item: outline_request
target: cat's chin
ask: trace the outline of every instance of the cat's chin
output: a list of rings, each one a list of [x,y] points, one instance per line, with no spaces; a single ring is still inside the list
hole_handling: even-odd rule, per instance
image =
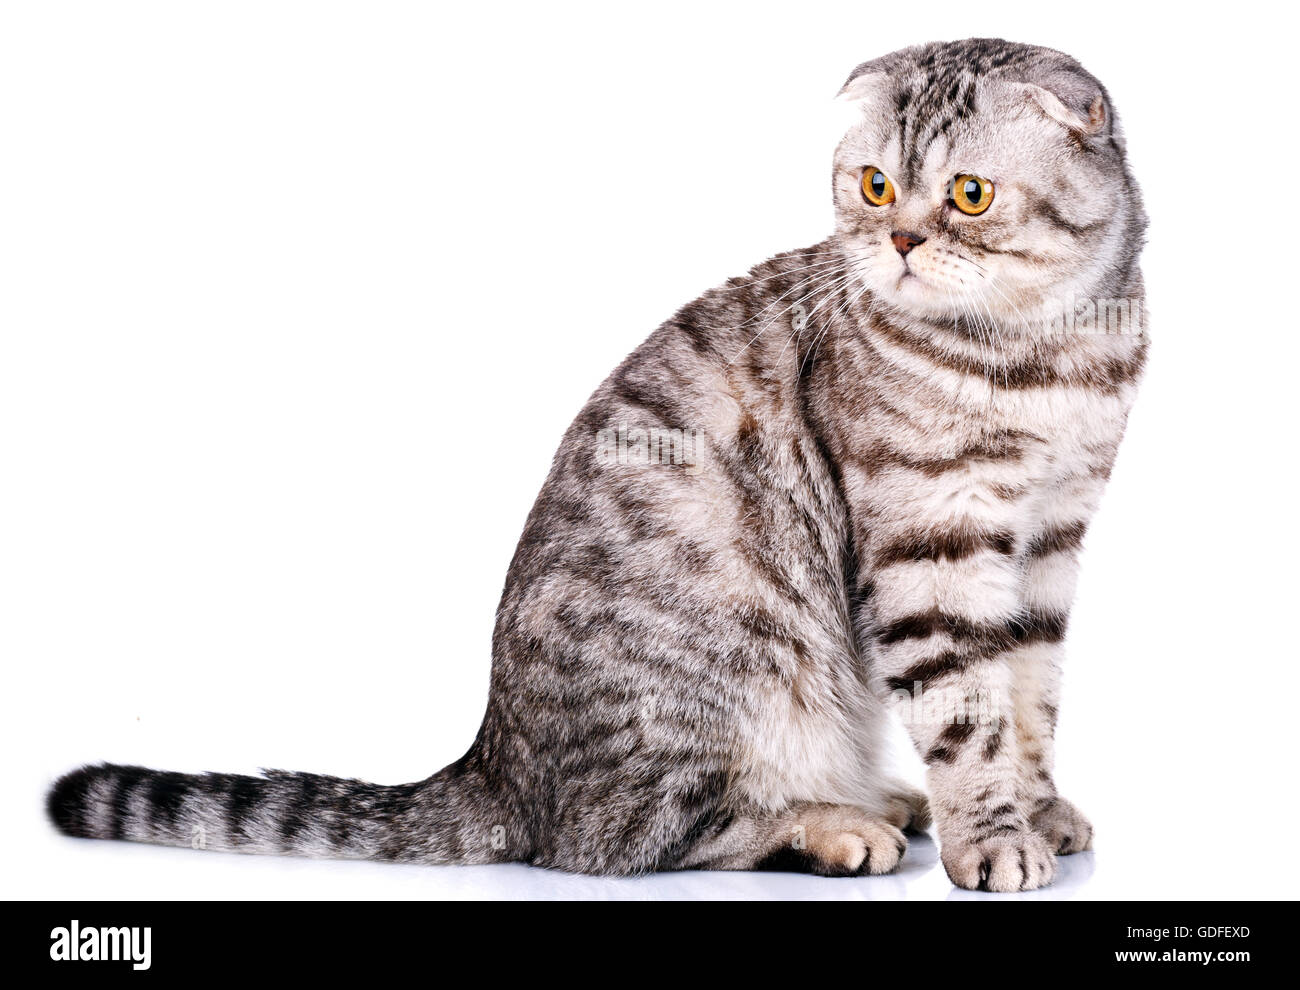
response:
[[[898,315],[908,319],[926,322],[947,322],[957,315],[953,309],[951,297],[935,286],[926,284],[923,277],[912,272],[906,272],[893,284],[875,292],[876,299],[887,303]]]
[[[967,331],[974,338],[992,333],[1009,338],[1016,338],[1034,333],[1023,319],[1016,319],[1001,311],[997,300],[973,300],[966,309],[953,309],[953,290],[926,281],[926,276],[908,272],[892,284],[873,290],[873,297],[877,303],[885,303],[895,317],[916,325],[917,329],[923,328]]]
[[[935,281],[931,276],[908,269],[894,280],[889,293],[899,308],[912,311],[918,315],[931,316],[945,316],[952,308],[952,291]]]

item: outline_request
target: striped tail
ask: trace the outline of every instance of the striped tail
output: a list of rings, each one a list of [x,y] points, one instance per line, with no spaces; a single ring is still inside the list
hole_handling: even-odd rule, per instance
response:
[[[491,821],[494,803],[484,792],[481,777],[461,760],[421,783],[387,786],[315,774],[268,770],[260,777],[216,773],[188,774],[109,764],[87,766],[60,777],[46,797],[49,818],[62,833],[78,837],[127,840],[218,851],[429,863],[484,863],[518,859],[504,826]]]

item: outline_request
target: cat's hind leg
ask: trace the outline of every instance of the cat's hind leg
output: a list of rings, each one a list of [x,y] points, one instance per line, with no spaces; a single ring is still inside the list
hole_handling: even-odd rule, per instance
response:
[[[824,876],[856,876],[885,874],[896,869],[907,847],[907,841],[897,824],[852,805],[801,803],[777,813],[757,811],[720,815],[681,859],[676,868],[728,870],[772,870],[813,873]],[[913,820],[913,812],[909,811],[907,821]]]

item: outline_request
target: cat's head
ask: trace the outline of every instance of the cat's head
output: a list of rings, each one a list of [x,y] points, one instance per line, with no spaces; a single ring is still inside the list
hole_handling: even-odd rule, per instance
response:
[[[1104,87],[1070,57],[1049,49],[985,38],[910,48],[858,66],[847,80],[840,97],[854,106],[854,122],[836,150],[834,176],[837,233],[857,273],[876,300],[904,314],[932,321],[1031,328],[1069,297],[1121,296],[1132,289],[1146,221],[1137,189],[1128,171],[1118,120]]]

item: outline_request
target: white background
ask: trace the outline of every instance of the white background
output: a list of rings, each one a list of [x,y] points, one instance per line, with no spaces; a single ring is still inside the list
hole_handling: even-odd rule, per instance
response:
[[[8,3],[0,20],[0,645],[3,667],[2,895],[13,897],[949,897],[933,842],[918,840],[897,877],[835,881],[776,875],[677,874],[634,881],[573,877],[521,867],[427,868],[267,859],[64,839],[43,820],[42,792],[59,772],[95,759],[188,770],[284,767],[396,782],[421,778],[464,752],[486,698],[493,613],[515,542],[562,431],[606,372],[682,303],[775,252],[816,242],[830,231],[831,98],[856,63],[914,42],[987,33],[1070,51],[1111,88],[1153,219],[1145,259],[1155,340],[1151,366],[1108,496],[1087,542],[1060,728],[1060,781],[1098,826],[1096,852],[1062,861],[1063,881],[1033,897],[1288,897],[1296,887],[1295,397],[1293,31],[1278,8],[962,3],[564,4]]]

